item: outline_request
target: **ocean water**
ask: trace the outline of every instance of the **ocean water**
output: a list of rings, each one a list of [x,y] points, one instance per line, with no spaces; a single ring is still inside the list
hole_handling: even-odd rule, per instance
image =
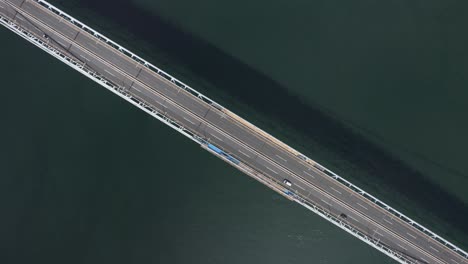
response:
[[[53,1],[76,16],[240,114],[356,182],[374,194],[466,246],[466,179],[462,151],[467,142],[462,135],[466,125],[463,118],[464,106],[463,50],[449,46],[463,44],[461,4],[432,1],[430,5],[393,3],[393,8],[368,3],[352,6],[342,1],[314,2],[258,1],[254,3],[222,1],[74,1]],[[2,216],[0,223],[0,254],[5,263],[304,263],[394,263],[386,257],[299,206],[288,201],[214,157],[165,126],[3,28],[0,32],[3,47],[1,68],[3,83],[1,113],[0,188]],[[440,140],[439,134],[444,131],[449,135]],[[432,167],[439,169],[438,173],[428,173]],[[372,17],[377,23],[368,23]]]

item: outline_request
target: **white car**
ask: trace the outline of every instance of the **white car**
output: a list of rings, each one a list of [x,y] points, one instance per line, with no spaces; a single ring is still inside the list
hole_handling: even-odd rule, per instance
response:
[[[285,179],[284,178],[283,183],[286,184],[288,186],[292,186],[292,184],[289,180]]]

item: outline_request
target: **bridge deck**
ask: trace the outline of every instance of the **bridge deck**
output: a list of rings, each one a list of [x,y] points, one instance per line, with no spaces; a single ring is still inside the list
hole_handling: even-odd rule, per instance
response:
[[[295,196],[321,207],[338,218],[344,213],[347,217],[343,221],[385,245],[414,263],[468,263],[464,258],[405,222],[395,217],[387,211],[352,191],[301,159],[288,149],[248,126],[237,117],[232,116],[226,111],[219,110],[123,54],[111,46],[35,2],[30,0],[0,0],[0,15],[9,19],[70,56],[84,63],[88,69],[96,72],[134,96],[181,124],[193,133],[224,150],[249,167],[281,184],[284,179],[290,180],[293,186],[282,186],[293,192]],[[43,38],[45,33],[49,39]]]

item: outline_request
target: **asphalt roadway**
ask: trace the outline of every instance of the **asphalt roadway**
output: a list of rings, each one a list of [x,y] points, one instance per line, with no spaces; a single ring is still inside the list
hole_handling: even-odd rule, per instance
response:
[[[248,166],[280,182],[287,179],[292,183],[292,187],[283,186],[305,199],[327,210],[338,217],[342,214],[348,216],[344,220],[357,229],[378,240],[394,250],[409,257],[416,263],[468,263],[466,259],[442,245],[430,237],[344,186],[309,164],[300,159],[284,148],[223,112],[213,107],[157,74],[127,57],[105,43],[35,2],[30,0],[0,0],[0,14],[13,20],[19,25],[66,53],[85,63],[87,67],[97,72],[115,84],[125,88],[129,92],[178,122],[191,131],[231,154]],[[48,37],[44,38],[45,33]]]

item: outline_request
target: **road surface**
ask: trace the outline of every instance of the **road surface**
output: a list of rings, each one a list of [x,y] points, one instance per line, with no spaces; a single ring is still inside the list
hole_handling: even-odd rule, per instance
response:
[[[199,137],[218,147],[241,162],[242,166],[247,167],[277,183],[297,197],[322,208],[337,218],[396,252],[413,263],[444,263],[457,264],[468,263],[466,259],[407,223],[399,219],[384,209],[353,191],[324,173],[312,163],[304,161],[287,147],[230,112],[221,108],[214,107],[146,67],[131,59],[99,39],[45,8],[35,1],[27,0],[0,0],[0,14],[70,56],[80,61],[89,69],[96,72],[114,84],[121,87],[127,92],[174,120]],[[286,179],[291,182],[291,187],[282,182]]]

